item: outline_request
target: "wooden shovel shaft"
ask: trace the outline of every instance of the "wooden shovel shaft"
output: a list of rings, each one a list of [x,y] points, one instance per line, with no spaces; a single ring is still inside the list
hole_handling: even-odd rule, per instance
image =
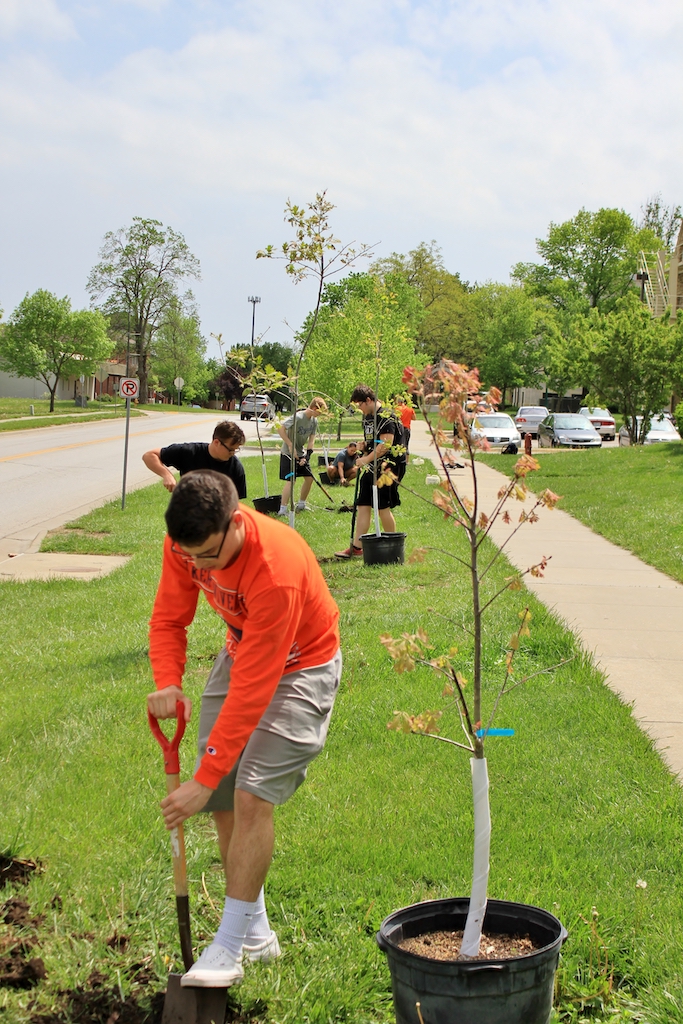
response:
[[[176,903],[182,957],[186,971],[192,966],[193,962],[189,907],[186,860],[183,825],[181,824],[170,831],[172,857]],[[166,774],[167,793],[170,794],[180,787],[180,779],[178,774]]]

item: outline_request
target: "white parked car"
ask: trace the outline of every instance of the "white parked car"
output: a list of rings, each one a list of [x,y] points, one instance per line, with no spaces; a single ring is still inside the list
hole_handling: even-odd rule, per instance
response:
[[[522,440],[520,433],[509,415],[502,413],[478,413],[472,421],[472,435],[476,438],[485,437],[492,447],[503,447],[510,443],[520,445]]]
[[[249,420],[256,415],[260,419],[274,420],[275,415],[275,406],[267,395],[258,395],[251,394],[243,398],[240,405],[240,420]]]
[[[646,445],[662,442],[674,442],[683,440],[671,421],[667,416],[662,415],[652,416],[650,428],[643,442]],[[631,442],[629,436],[626,426],[622,426],[619,431],[619,446],[629,446]],[[637,417],[638,430],[640,431],[642,423],[642,417]]]
[[[528,433],[534,436],[538,436],[538,426],[548,415],[549,410],[545,407],[535,406],[523,406],[519,408],[514,421],[515,425],[522,436]]]
[[[586,416],[604,440],[614,440],[616,435],[616,426],[615,421],[608,409],[600,408],[596,408],[590,409],[586,407],[579,408],[579,414]]]

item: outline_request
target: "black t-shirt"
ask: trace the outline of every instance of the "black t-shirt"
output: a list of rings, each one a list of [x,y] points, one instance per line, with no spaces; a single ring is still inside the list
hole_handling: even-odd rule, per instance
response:
[[[160,460],[165,466],[175,468],[179,471],[181,476],[193,470],[208,469],[224,474],[232,480],[237,490],[240,499],[246,498],[247,494],[245,472],[240,460],[234,454],[228,461],[215,460],[209,453],[209,444],[200,442],[174,444],[162,448],[160,452]]]
[[[401,444],[403,440],[403,429],[401,424],[395,416],[381,409],[377,410],[377,431],[375,435],[375,413],[363,416],[363,429],[367,453],[373,451],[382,435],[391,433],[393,437],[390,447],[395,444]],[[398,466],[405,466],[405,453],[398,456],[386,455],[385,460]]]

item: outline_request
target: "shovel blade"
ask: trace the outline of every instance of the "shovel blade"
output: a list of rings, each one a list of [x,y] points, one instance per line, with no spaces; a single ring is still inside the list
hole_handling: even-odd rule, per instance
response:
[[[182,974],[169,974],[161,1024],[224,1024],[226,1012],[227,988],[181,988],[180,981]]]

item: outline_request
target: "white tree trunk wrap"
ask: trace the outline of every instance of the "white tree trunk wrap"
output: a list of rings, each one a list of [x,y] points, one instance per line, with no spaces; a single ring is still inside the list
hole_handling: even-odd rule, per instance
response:
[[[262,471],[263,479],[264,493],[265,497],[269,497],[268,483],[267,478],[267,471],[266,467],[265,462],[262,461]]]
[[[491,827],[489,799],[489,785],[486,759],[471,758],[474,817],[474,843],[473,876],[469,910],[460,952],[462,957],[476,957],[479,953],[482,928],[487,902]]]
[[[376,484],[373,484],[373,504],[374,518],[375,534],[379,537],[381,533],[380,526],[378,503],[378,488]]]

